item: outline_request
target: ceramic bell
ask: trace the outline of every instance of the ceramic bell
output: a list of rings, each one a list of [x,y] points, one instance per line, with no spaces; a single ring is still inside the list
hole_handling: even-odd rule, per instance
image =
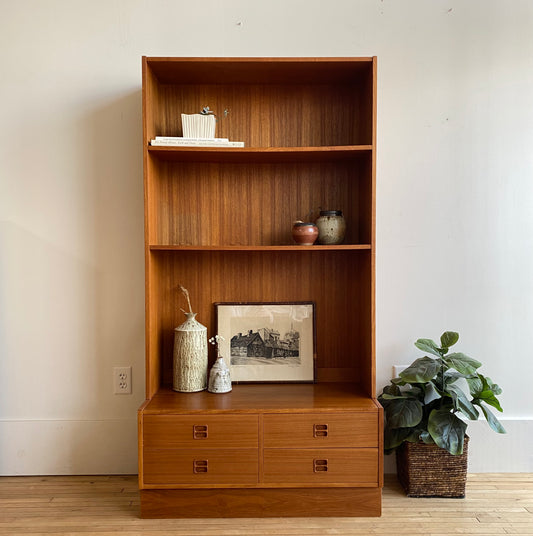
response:
[[[226,393],[232,391],[232,386],[229,368],[228,367],[223,357],[218,357],[215,363],[212,367],[209,376],[208,391],[212,393]]]

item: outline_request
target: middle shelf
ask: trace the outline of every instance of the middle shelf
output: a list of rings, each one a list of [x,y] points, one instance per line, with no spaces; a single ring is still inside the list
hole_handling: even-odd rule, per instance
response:
[[[241,246],[227,245],[213,245],[209,246],[199,245],[169,245],[155,244],[149,246],[150,251],[237,251],[281,251],[315,251],[372,250],[371,244],[351,244],[329,245],[314,245],[310,246],[292,245],[245,245]]]

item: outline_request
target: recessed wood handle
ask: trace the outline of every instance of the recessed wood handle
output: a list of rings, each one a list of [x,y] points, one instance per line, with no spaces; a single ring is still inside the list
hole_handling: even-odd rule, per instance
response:
[[[194,460],[193,463],[193,472],[196,473],[207,473],[208,471],[208,460]]]
[[[208,437],[208,426],[206,425],[193,425],[193,439],[207,439]]]
[[[317,438],[322,437],[327,437],[328,435],[328,424],[314,424],[313,427],[313,437]]]
[[[326,459],[314,459],[313,462],[313,469],[315,473],[318,472],[327,472],[328,470],[328,460]]]

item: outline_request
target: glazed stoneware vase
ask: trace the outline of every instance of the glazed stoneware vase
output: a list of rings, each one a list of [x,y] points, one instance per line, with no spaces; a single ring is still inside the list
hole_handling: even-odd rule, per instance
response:
[[[292,230],[292,237],[294,241],[297,245],[308,246],[314,244],[319,234],[318,228],[314,223],[306,222],[294,222]]]
[[[328,245],[335,245],[343,243],[346,229],[346,223],[341,210],[324,210],[326,211],[321,211],[316,223],[319,232],[318,239],[319,244]]]

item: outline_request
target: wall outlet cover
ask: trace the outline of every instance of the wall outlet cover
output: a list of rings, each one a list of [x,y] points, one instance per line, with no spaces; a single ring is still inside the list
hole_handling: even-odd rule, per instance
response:
[[[132,394],[132,366],[126,366],[124,367],[114,367],[113,372],[113,382],[114,394]]]

